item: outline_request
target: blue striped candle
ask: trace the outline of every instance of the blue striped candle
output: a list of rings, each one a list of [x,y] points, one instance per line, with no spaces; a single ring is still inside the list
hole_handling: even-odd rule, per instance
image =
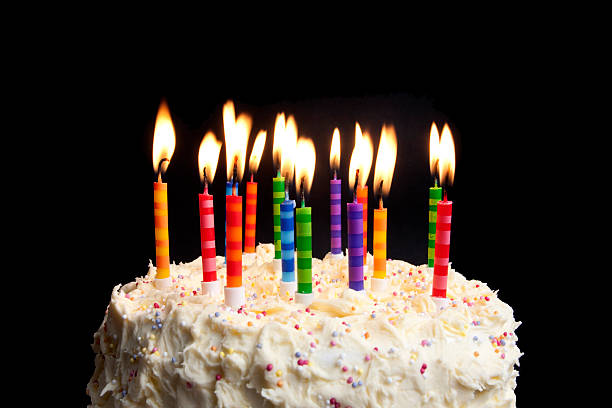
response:
[[[295,266],[294,251],[295,247],[294,238],[294,213],[295,201],[286,199],[280,206],[281,240],[282,279],[283,282],[295,282]]]
[[[331,254],[342,254],[341,241],[342,232],[341,221],[341,180],[334,179],[330,180],[330,212],[331,246]]]
[[[363,240],[363,204],[356,202],[351,203],[347,203],[347,219],[348,251],[349,288],[359,291],[364,290],[363,277],[363,257],[364,253]]]

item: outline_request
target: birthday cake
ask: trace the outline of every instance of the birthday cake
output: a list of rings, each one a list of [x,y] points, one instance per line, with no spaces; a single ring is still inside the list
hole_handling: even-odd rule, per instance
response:
[[[448,277],[449,306],[440,310],[432,300],[432,274],[426,266],[416,266],[397,260],[387,261],[388,290],[381,292],[370,291],[371,274],[366,273],[365,291],[358,292],[348,288],[347,256],[337,259],[328,254],[323,260],[312,259],[314,302],[306,307],[279,293],[280,274],[273,269],[274,248],[273,244],[261,244],[256,247],[256,256],[246,261],[243,267],[246,304],[236,311],[225,306],[222,298],[201,294],[202,264],[199,258],[187,264],[170,265],[171,287],[162,291],[153,284],[157,269],[151,264],[147,275],[127,284],[115,286],[102,324],[94,336],[95,370],[86,388],[94,407],[491,407],[515,407],[516,367],[520,356],[515,330],[521,324],[514,319],[512,308],[499,299],[496,292],[480,281],[467,279],[451,268]],[[217,271],[222,284],[226,278],[223,257],[216,257]],[[368,271],[372,271],[372,257],[368,256]]]

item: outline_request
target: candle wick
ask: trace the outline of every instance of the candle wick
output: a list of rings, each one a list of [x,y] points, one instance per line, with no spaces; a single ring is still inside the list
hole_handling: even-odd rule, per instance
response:
[[[354,200],[356,203],[357,199],[356,197],[357,195],[357,191],[359,176],[359,169],[357,169],[356,172],[355,180],[354,193]]]
[[[253,174],[251,171],[251,174],[250,181],[253,182]]]
[[[335,180],[337,180],[337,172],[335,168],[334,170],[334,175],[333,173],[334,179]]]
[[[382,195],[381,193],[379,200],[379,209],[382,210],[383,208],[383,200]]]
[[[203,170],[204,184],[204,193],[207,194],[208,194],[208,182],[206,174],[206,165]]]
[[[164,172],[163,169],[163,164],[164,162],[168,162],[169,164],[169,160],[166,158],[162,158],[159,162],[158,166],[158,170],[157,174],[158,182],[162,182],[162,172]],[[167,167],[167,164],[166,165]]]
[[[302,208],[305,207],[304,189],[304,177],[302,177],[300,181],[301,202],[301,206]]]
[[[445,189],[444,194],[444,201],[447,201],[447,192]]]

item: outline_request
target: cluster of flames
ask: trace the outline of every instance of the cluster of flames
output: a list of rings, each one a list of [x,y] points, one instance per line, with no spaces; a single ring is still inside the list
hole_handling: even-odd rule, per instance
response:
[[[299,136],[295,116],[279,113],[275,120],[273,140],[273,158],[274,166],[290,185],[295,175],[297,194],[309,193],[312,184],[316,159],[315,147],[311,139]],[[228,101],[223,107],[223,122],[228,180],[242,181],[246,164],[245,160],[249,136],[252,125],[252,119],[246,112],[236,116],[233,101]],[[397,139],[394,127],[389,125],[383,125],[375,165],[373,185],[375,195],[380,197],[389,195],[397,154]],[[441,184],[452,185],[455,169],[455,157],[453,137],[447,123],[443,126],[441,137],[434,122],[430,134],[430,168],[432,175],[439,174]],[[175,133],[167,103],[163,100],[159,108],[155,126],[153,148],[153,161],[154,171],[160,175],[166,170],[175,148]],[[373,161],[373,144],[368,132],[362,131],[360,125],[356,122],[355,131],[355,141],[349,165],[349,185],[352,190],[358,185],[363,187],[367,182]],[[205,135],[200,145],[198,157],[199,174],[203,182],[211,183],[214,178],[222,143],[217,140],[213,132],[209,131]],[[249,169],[252,174],[257,172],[264,149],[266,138],[266,131],[260,129],[253,144],[249,161]],[[340,133],[336,127],[333,133],[330,151],[330,168],[336,172],[340,166]]]

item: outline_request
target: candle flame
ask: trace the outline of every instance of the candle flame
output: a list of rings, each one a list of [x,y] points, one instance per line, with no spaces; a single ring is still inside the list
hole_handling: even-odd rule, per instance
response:
[[[393,126],[383,125],[376,160],[373,185],[375,195],[380,195],[387,196],[389,193],[393,176],[397,153],[397,140],[395,130]]]
[[[437,172],[439,157],[439,150],[440,138],[438,130],[435,122],[432,122],[430,133],[429,154],[430,173],[434,178]]]
[[[297,142],[296,151],[295,171],[296,175],[296,190],[298,197],[302,193],[309,194],[313,179],[316,160],[316,154],[314,144],[311,139],[301,137]],[[302,187],[303,182],[303,191],[301,191]]]
[[[249,169],[251,173],[256,173],[258,169],[265,144],[267,132],[263,130],[260,130],[254,142],[249,160]]]
[[[452,134],[448,125],[445,123],[441,135],[439,151],[439,172],[441,184],[447,187],[453,184],[455,169],[455,148]]]
[[[333,132],[332,141],[330,151],[330,168],[334,170],[338,170],[340,163],[340,136],[339,129],[335,128]]]
[[[213,132],[208,131],[202,140],[199,148],[198,161],[200,180],[204,183],[204,172],[206,172],[206,181],[211,184],[215,176],[217,166],[222,143],[217,140]]]
[[[283,138],[284,138],[285,124],[286,121],[284,113],[279,113],[276,117],[275,122],[273,138],[273,164],[275,170],[280,170],[281,158],[281,146]]]
[[[159,107],[155,125],[153,141],[153,166],[155,173],[158,173],[158,169],[161,159],[166,159],[168,160],[163,162],[161,170],[162,174],[166,170],[175,148],[175,133],[169,109],[165,100],[162,100]]]
[[[281,143],[280,152],[281,159],[280,168],[281,174],[285,179],[286,186],[288,186],[293,180],[295,168],[295,162],[297,139],[298,130],[297,129],[297,125],[294,117],[291,114],[287,119]]]
[[[358,123],[356,123],[355,140],[355,145],[351,157],[349,168],[349,185],[351,189],[355,189],[355,177],[358,169],[359,173],[357,183],[362,187],[366,184],[371,168],[373,156],[373,147],[372,142],[367,132],[362,132]]]
[[[227,171],[227,180],[231,180],[234,173],[234,167],[236,167],[237,183],[241,180],[244,174],[247,144],[252,124],[252,120],[250,116],[244,113],[239,115],[236,120],[234,106],[232,101],[227,101],[223,108],[223,121],[225,140]]]

